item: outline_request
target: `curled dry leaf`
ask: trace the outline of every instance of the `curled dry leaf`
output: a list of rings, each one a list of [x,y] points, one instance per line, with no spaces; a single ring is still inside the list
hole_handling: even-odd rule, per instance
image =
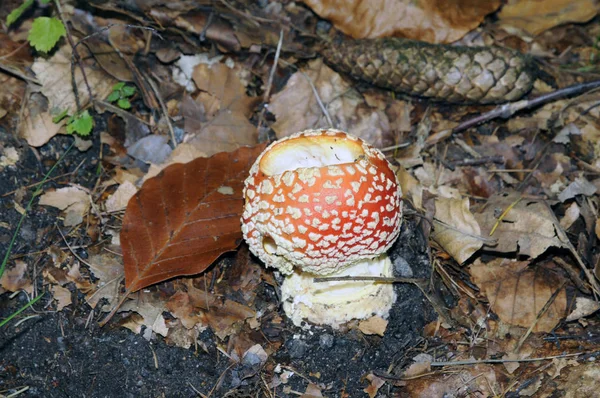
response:
[[[194,101],[184,101],[182,106],[185,119],[185,131],[196,135],[188,142],[197,147],[209,156],[222,151],[231,151],[245,145],[253,145],[257,143],[257,131],[255,126],[250,123],[249,118],[259,97],[249,97],[246,93],[246,88],[240,76],[240,67],[230,67],[223,63],[212,63],[200,63],[194,67],[192,77],[196,85],[201,91]]]
[[[389,119],[384,112],[367,104],[362,96],[352,88],[350,84],[344,81],[340,75],[325,65],[321,59],[310,61],[307,67],[291,76],[284,89],[272,96],[269,110],[276,116],[277,121],[271,126],[276,133],[278,139],[306,129],[331,127],[321,108],[313,91],[311,84],[315,87],[323,104],[326,108],[335,127],[363,139],[376,147],[383,147],[383,137],[390,129]]]
[[[26,274],[27,268],[27,263],[21,260],[15,260],[15,267],[6,268],[0,280],[0,294],[7,292],[15,292],[22,289],[30,293],[33,293],[33,286],[30,279]]]
[[[90,200],[88,192],[76,185],[68,187],[60,188],[56,190],[46,192],[40,197],[39,204],[55,207],[65,211],[64,226],[74,226],[80,224],[83,220],[84,215],[87,213],[90,207]]]
[[[71,115],[76,111],[75,98],[71,81],[71,47],[67,45],[60,48],[51,58],[37,58],[32,67],[38,79],[42,85],[41,92],[49,99],[49,109],[56,109],[60,112],[67,109]],[[93,62],[89,62],[85,65],[87,80],[94,94],[98,98],[104,98],[111,92],[116,80],[110,77],[103,71],[95,66]],[[79,68],[75,68],[75,79],[81,104],[81,107],[87,105],[90,99],[83,76]]]
[[[199,158],[189,163],[172,165],[163,170],[159,175],[146,181],[142,187],[128,203],[120,235],[125,269],[126,287],[132,291],[178,276],[201,273],[221,254],[236,248],[242,237],[240,223],[243,205],[242,188],[250,167],[260,152],[264,149],[264,144],[253,147],[244,147],[230,153],[220,153],[208,158]]]
[[[536,322],[538,314],[546,304],[553,294],[560,288],[560,291],[550,306],[537,322],[533,332],[549,332],[556,326],[565,315],[567,304],[566,290],[563,286],[563,278],[554,272],[549,266],[541,265],[530,267],[528,262],[513,261],[499,258],[485,264],[478,260],[469,268],[473,280],[489,300],[491,308],[504,323],[528,328]]]
[[[553,27],[570,22],[586,22],[593,18],[598,12],[596,1],[590,0],[510,0],[502,9],[498,14],[499,22],[500,26],[507,28],[515,28],[519,30],[524,31],[530,35],[535,36]]]
[[[484,240],[480,235],[481,231],[478,223],[469,209],[469,198],[459,199],[444,198],[440,197],[435,200],[435,208],[434,231],[431,236],[442,247],[460,264],[464,262],[483,246]]]
[[[423,376],[407,380],[403,390],[406,391],[407,397],[415,398],[426,397],[434,397],[455,396],[459,395],[468,396],[471,391],[477,391],[477,397],[492,397],[496,395],[496,392],[502,389],[500,382],[497,380],[496,371],[492,365],[484,364],[475,364],[477,365],[459,367],[455,372],[445,374],[443,378],[436,375]]]
[[[490,236],[490,232],[496,227],[491,237],[497,240],[497,244],[487,249],[503,253],[513,252],[535,258],[542,254],[550,247],[564,247],[564,243],[559,238],[556,231],[555,218],[548,206],[538,200],[520,199],[519,194],[502,194],[491,197],[483,210],[479,213],[475,213],[475,217],[481,227],[483,236]]]
[[[373,38],[389,36],[398,36],[426,41],[433,43],[446,43],[455,41],[479,25],[486,15],[496,10],[500,4],[499,0],[484,1],[458,0],[422,0],[417,2],[410,0],[353,0],[349,1],[331,0],[302,0],[308,5],[321,17],[332,21],[336,28],[355,38]]]

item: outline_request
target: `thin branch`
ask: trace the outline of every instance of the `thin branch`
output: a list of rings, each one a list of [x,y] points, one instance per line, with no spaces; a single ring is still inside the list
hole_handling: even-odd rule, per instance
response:
[[[313,279],[314,283],[332,282],[343,281],[367,281],[385,283],[406,283],[419,284],[426,283],[427,279],[412,278],[392,277],[365,276],[339,276],[337,277],[318,277]]]
[[[568,354],[559,355],[553,356],[532,358],[518,359],[491,359],[473,360],[457,361],[435,362],[431,362],[430,366],[435,367],[453,366],[462,365],[469,365],[497,363],[525,362],[535,362],[563,358],[573,357],[588,354],[592,355],[595,354],[600,353],[600,351],[596,351],[589,353],[583,352]]]
[[[523,100],[511,103],[501,105],[490,111],[461,123],[452,129],[439,132],[428,137],[425,144],[426,146],[430,146],[450,137],[454,134],[472,127],[492,120],[498,118],[508,119],[517,112],[522,110],[529,109],[557,100],[561,98],[576,95],[600,87],[600,80],[578,84],[554,91],[529,100]]]

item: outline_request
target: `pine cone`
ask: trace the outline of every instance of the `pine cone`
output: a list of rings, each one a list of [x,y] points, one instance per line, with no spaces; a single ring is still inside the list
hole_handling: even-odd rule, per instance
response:
[[[381,39],[350,40],[329,44],[321,51],[326,62],[337,71],[347,73],[357,79],[363,80],[380,87],[433,100],[454,103],[468,103],[491,104],[518,100],[531,90],[537,71],[532,59],[515,51],[498,47],[473,47],[437,45],[401,38],[385,38]]]

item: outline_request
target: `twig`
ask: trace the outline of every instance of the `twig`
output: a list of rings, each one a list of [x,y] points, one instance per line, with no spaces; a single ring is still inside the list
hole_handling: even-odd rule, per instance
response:
[[[326,118],[328,123],[331,128],[335,128],[332,120],[324,104],[321,99],[319,94],[314,84],[309,76],[301,70],[294,65],[286,61],[280,60],[285,64],[292,67],[300,73],[302,74],[309,84],[312,90],[318,104],[321,110]]]
[[[124,118],[132,118],[145,125],[149,126],[152,124],[140,118],[135,115],[120,108],[105,101],[97,99],[94,99],[94,103],[103,106],[111,111]]]
[[[513,351],[513,353],[518,353],[525,341],[529,336],[542,317],[547,311],[554,302],[556,298],[563,288],[566,283],[566,279],[553,293],[542,308],[538,313],[534,321],[530,326],[526,332],[520,339],[517,345]]]
[[[283,28],[280,32],[280,35],[275,55],[273,65],[270,72],[265,92],[263,96],[263,101],[265,105],[269,101],[272,84],[277,67],[279,60],[283,39]],[[264,116],[267,108],[264,106],[260,113],[257,130],[260,132],[260,130],[264,121]]]
[[[497,156],[492,156],[476,158],[459,160],[458,161],[450,162],[451,165],[455,167],[460,166],[477,166],[489,163],[505,164],[505,160],[503,156],[499,155]]]
[[[404,142],[406,143],[403,143],[387,147],[381,148],[380,147],[380,151],[384,152],[398,149],[410,146],[413,143],[409,142]]]
[[[42,83],[38,80],[34,78],[28,77],[27,75],[23,74],[17,70],[8,67],[0,63],[0,70],[4,71],[8,73],[27,81],[37,85],[42,85]]]
[[[65,28],[67,39],[72,49],[71,60],[71,83],[78,113],[82,108],[77,87],[75,76],[75,60],[81,71],[84,82],[88,91],[90,102],[94,98],[93,93],[83,66],[81,58],[76,50],[76,45],[71,34],[66,20],[64,17],[60,3],[60,0],[53,0],[57,8],[57,12]]]
[[[392,277],[365,276],[340,276],[338,277],[318,277],[313,279],[314,283],[332,282],[339,281],[368,281],[386,283],[406,283],[419,284],[426,283],[427,279],[412,278]]]
[[[220,0],[220,2],[233,12],[233,13],[241,16],[247,19],[253,23],[257,28],[260,27],[260,26],[259,22],[268,23],[277,23],[278,21],[268,19],[259,17],[253,15],[249,15],[237,9],[226,1],[227,0]]]
[[[425,143],[426,147],[433,145],[449,137],[454,134],[485,122],[498,118],[508,119],[517,112],[526,109],[530,109],[546,103],[554,101],[561,98],[578,94],[600,87],[600,80],[578,84],[554,91],[529,100],[523,100],[498,106],[494,109],[478,116],[461,123],[452,129],[439,132],[428,137]]]
[[[473,365],[491,363],[500,363],[523,362],[533,362],[563,358],[572,357],[588,354],[593,354],[600,353],[600,351],[597,351],[589,353],[583,352],[568,354],[544,357],[533,358],[517,359],[489,359],[475,360],[455,361],[435,362],[431,362],[430,366],[435,367],[451,366],[464,365]]]
[[[146,80],[151,87],[155,95],[158,100],[170,132],[173,150],[177,147],[177,143],[174,130],[168,112],[168,110],[156,85],[150,76]]]
[[[265,92],[263,96],[263,102],[267,102],[269,101],[272,84],[277,67],[281,51],[283,39],[283,35],[284,33],[282,28],[280,31],[279,39],[276,50],[273,65],[270,72]]]

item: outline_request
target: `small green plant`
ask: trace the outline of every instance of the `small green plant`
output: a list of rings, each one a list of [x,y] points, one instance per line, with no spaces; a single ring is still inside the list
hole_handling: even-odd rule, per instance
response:
[[[94,124],[93,119],[88,110],[83,111],[75,114],[71,116],[68,115],[68,110],[64,110],[64,111],[57,115],[52,118],[53,123],[58,123],[65,118],[68,117],[66,127],[67,133],[72,134],[74,133],[80,136],[85,137],[89,136],[93,128]]]
[[[114,85],[112,91],[107,98],[107,101],[112,103],[116,102],[119,107],[123,109],[131,109],[131,104],[129,98],[133,96],[137,89],[133,86],[126,85],[123,81]]]
[[[58,18],[52,17],[38,17],[33,21],[32,26],[29,32],[28,38],[29,44],[38,51],[45,52],[52,50],[60,39],[62,37],[66,35],[66,30],[64,25]],[[35,0],[25,0],[19,7],[15,9],[7,16],[6,21],[7,25],[9,26],[18,20],[26,10],[32,6]],[[40,3],[47,4],[53,0],[40,0]]]

